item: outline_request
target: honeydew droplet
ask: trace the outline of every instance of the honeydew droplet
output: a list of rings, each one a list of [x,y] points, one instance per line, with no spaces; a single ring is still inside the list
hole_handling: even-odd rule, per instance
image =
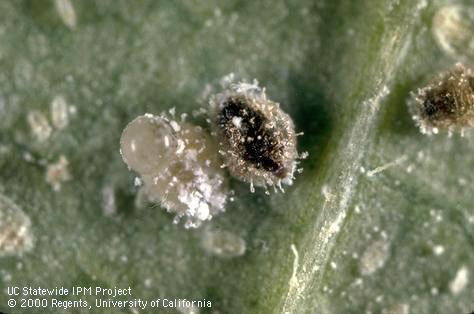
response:
[[[164,117],[149,115],[144,115],[138,117],[128,124],[122,134],[120,142],[121,148],[121,153],[124,161],[130,168],[142,174],[156,174],[160,172],[174,155],[174,150],[171,148],[178,146],[173,135],[174,131]]]

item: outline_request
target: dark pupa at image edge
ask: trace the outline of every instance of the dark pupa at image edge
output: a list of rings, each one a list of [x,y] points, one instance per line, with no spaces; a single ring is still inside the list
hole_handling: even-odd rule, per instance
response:
[[[297,135],[292,118],[281,109],[279,104],[268,99],[264,89],[259,87],[255,80],[253,84],[243,82],[232,84],[223,92],[213,96],[210,100],[211,123],[219,142],[219,152],[222,156],[224,162],[223,166],[228,168],[231,175],[250,184],[252,193],[255,186],[273,186],[276,192],[276,187],[283,191],[282,184],[291,185],[296,171],[301,172],[302,169],[297,169],[298,159],[305,158],[308,153],[298,154],[297,149]]]
[[[460,132],[462,136],[465,129],[470,128],[474,126],[474,77],[470,68],[458,63],[449,71],[441,74],[427,86],[419,89],[417,92],[413,92],[409,105],[410,111],[414,120],[419,127],[421,132],[429,135],[439,133],[440,130],[446,130],[451,134],[454,132]]]

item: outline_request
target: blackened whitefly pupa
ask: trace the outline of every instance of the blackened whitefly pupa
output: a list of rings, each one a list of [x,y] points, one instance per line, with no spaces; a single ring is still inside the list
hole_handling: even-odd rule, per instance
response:
[[[281,109],[279,104],[267,99],[264,89],[259,88],[258,83],[254,81],[254,84],[242,83],[233,84],[223,92],[212,97],[210,101],[211,111],[211,121],[214,127],[214,133],[218,136],[220,153],[223,157],[225,167],[227,167],[231,175],[245,182],[250,182],[252,193],[255,186],[277,186],[283,191],[282,184],[291,185],[294,179],[294,174],[298,163],[297,158],[306,158],[306,153],[300,156],[297,151],[297,135],[294,129],[294,124],[290,116]]]
[[[430,84],[423,88],[419,89],[417,93],[412,93],[412,100],[410,103],[410,110],[415,121],[420,128],[421,132],[425,134],[437,134],[440,129],[448,130],[449,134],[457,131],[463,133],[465,129],[474,126],[474,77],[472,71],[459,63],[451,70],[442,74]]]

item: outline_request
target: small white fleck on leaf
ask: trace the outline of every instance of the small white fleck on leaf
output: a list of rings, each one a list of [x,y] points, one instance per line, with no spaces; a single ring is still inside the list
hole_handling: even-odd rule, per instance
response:
[[[77,20],[75,10],[71,0],[55,0],[55,6],[58,14],[65,25],[72,29],[76,28]]]
[[[39,142],[43,142],[47,140],[51,135],[52,129],[47,119],[44,114],[38,111],[34,110],[28,113],[27,119],[31,129],[32,133],[36,138]]]
[[[56,128],[61,129],[65,128],[68,125],[69,121],[69,110],[68,105],[64,97],[60,95],[54,98],[51,104],[51,119],[52,123]]]
[[[34,244],[33,237],[31,230],[31,223],[30,218],[26,215],[22,209],[11,200],[5,196],[0,194],[0,257],[7,256],[20,255],[32,249]]]

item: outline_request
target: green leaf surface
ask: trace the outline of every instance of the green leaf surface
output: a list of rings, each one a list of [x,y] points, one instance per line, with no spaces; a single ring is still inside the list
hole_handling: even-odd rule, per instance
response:
[[[57,287],[90,286],[132,288],[132,298],[210,300],[213,308],[201,309],[201,313],[465,313],[474,311],[474,171],[474,139],[471,131],[464,137],[441,134],[429,137],[419,133],[405,105],[410,93],[457,61],[438,47],[431,31],[433,14],[448,1],[369,0],[351,1],[116,1],[71,1],[73,11],[58,11],[58,4],[69,1],[0,1],[0,284],[0,310],[9,313],[88,313],[87,309],[36,309],[8,308],[7,286]],[[190,112],[206,105],[206,90],[219,88],[218,80],[231,72],[250,81],[255,78],[267,89],[267,95],[293,117],[298,131],[306,133],[299,140],[300,151],[309,151],[310,157],[302,162],[305,171],[285,193],[266,196],[260,188],[252,195],[247,184],[231,181],[236,196],[225,212],[200,229],[190,231],[172,223],[173,217],[155,204],[142,204],[133,177],[119,154],[119,137],[126,124],[141,113],[157,113],[175,106],[178,113]],[[32,112],[41,112],[51,124],[51,102],[60,95],[73,107],[66,128],[51,127],[51,134],[43,143],[33,134],[28,119]],[[227,258],[211,252],[203,240],[210,230],[225,230],[246,241],[245,255]],[[69,180],[61,182],[59,191],[46,181],[47,166],[59,161],[62,155],[68,160]],[[7,230],[23,227],[23,237],[32,243],[13,243],[13,252],[5,250],[12,240]],[[136,309],[101,309],[97,313],[136,313]],[[160,309],[154,312],[181,313],[176,309]],[[67,296],[63,300],[76,300],[78,296]],[[94,303],[95,295],[83,298]]]

